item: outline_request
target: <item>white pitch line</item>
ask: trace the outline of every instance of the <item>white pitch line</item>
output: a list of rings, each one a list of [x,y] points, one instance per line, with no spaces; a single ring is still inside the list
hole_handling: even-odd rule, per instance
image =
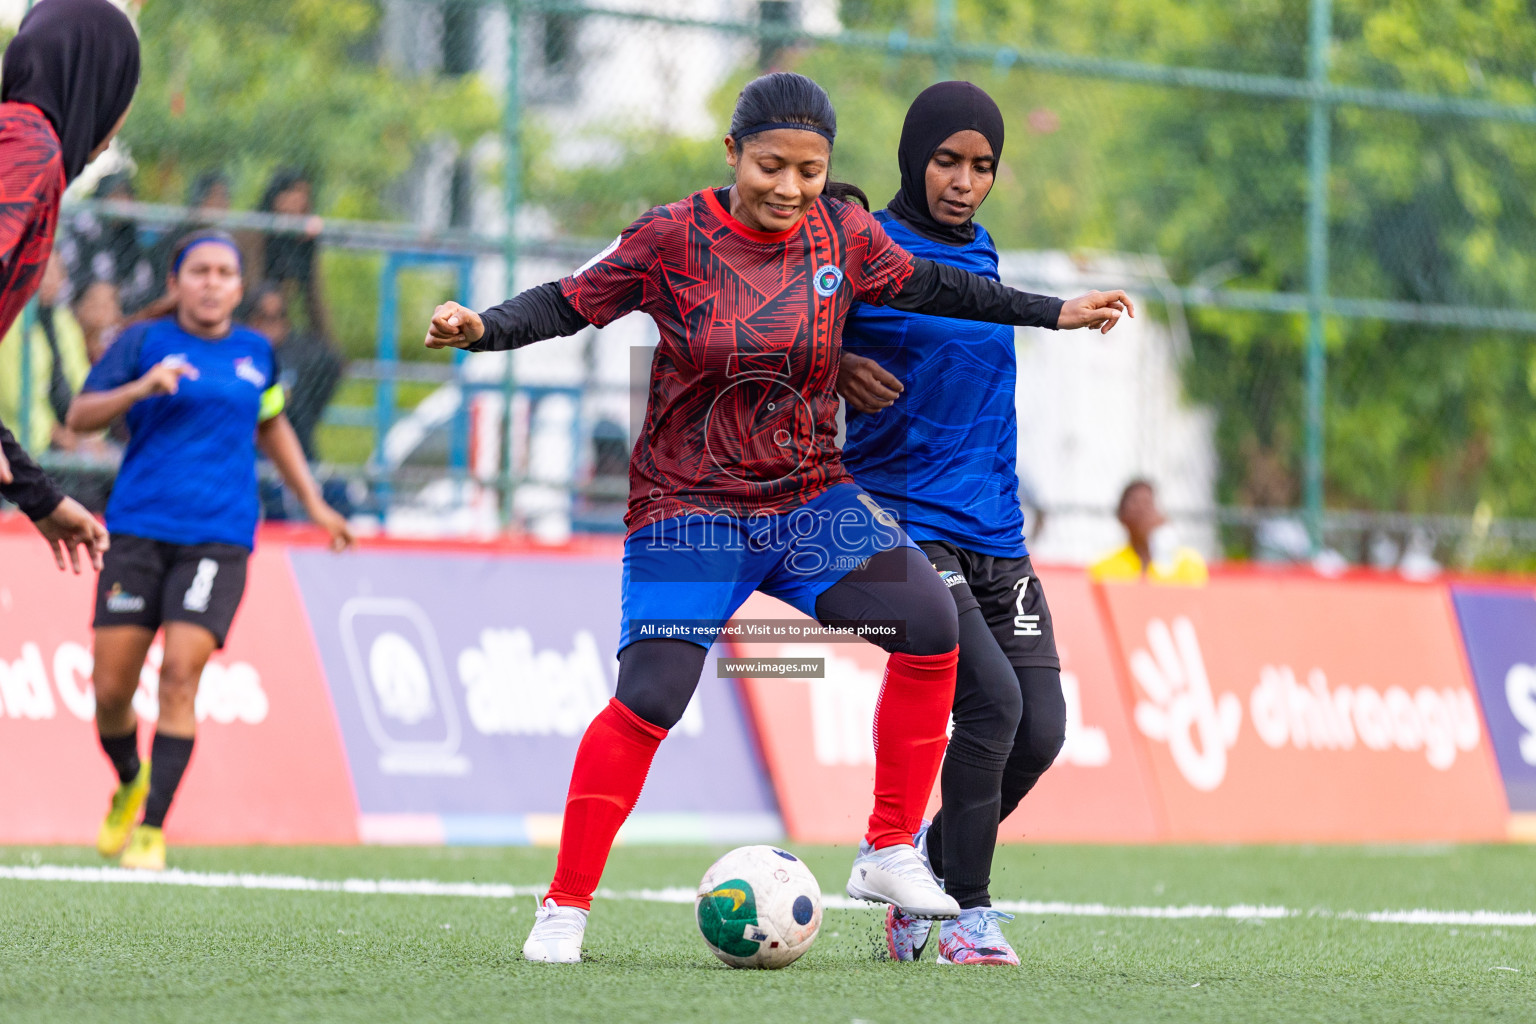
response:
[[[406,895],[462,897],[500,900],[541,895],[545,888],[497,883],[445,882],[432,880],[318,879],[300,876],[225,872],[196,872],[172,869],[160,873],[109,867],[35,865],[31,866],[0,866],[0,880],[179,886],[201,888],[344,893],[362,895]],[[1536,912],[1460,911],[1414,909],[1367,912],[1355,911],[1300,910],[1278,906],[1252,905],[1113,906],[1100,903],[1000,900],[993,905],[1001,911],[1029,915],[1185,920],[1192,919],[1259,920],[1311,917],[1389,924],[1507,927],[1536,927]],[[677,904],[693,903],[696,891],[682,887],[620,891],[600,888],[598,898]],[[822,894],[823,906],[829,909],[866,909],[872,905],[837,894]]]
[[[1193,919],[1212,918],[1242,920],[1275,919],[1298,916],[1299,911],[1277,906],[1240,904],[1228,906],[1198,905],[1170,906],[1110,906],[1098,903],[1078,904],[1056,901],[1003,901],[993,901],[996,908],[1012,913],[1028,915],[1038,914],[1068,916],[1141,918],[1162,919]]]
[[[194,872],[171,869],[159,873],[107,867],[40,866],[0,866],[0,880],[141,884],[258,890],[336,892],[366,895],[407,895],[456,896],[486,899],[506,899],[543,893],[540,887],[485,883],[456,883],[427,880],[315,879],[298,876],[244,873]]]

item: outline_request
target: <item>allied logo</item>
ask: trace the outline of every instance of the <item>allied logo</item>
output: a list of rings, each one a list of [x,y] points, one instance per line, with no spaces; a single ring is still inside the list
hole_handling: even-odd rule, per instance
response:
[[[835,265],[826,265],[816,271],[813,280],[814,286],[818,295],[823,298],[828,298],[836,293],[844,278],[843,270]]]
[[[960,572],[953,570],[942,570],[939,574],[942,581],[947,588],[952,588],[966,582],[965,577]]]

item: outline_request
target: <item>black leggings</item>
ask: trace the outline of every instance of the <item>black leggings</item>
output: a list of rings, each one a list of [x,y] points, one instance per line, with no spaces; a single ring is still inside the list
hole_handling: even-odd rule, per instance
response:
[[[922,656],[948,653],[958,645],[959,631],[954,601],[922,551],[904,547],[881,552],[862,567],[851,571],[818,597],[815,608],[818,620],[824,624],[852,625],[882,621],[904,623],[904,632],[890,639],[875,640],[884,650]],[[620,667],[616,691],[617,700],[645,721],[669,730],[680,720],[696,688],[708,650],[687,640],[651,639],[632,642],[619,654]]]
[[[1013,666],[998,644],[980,610],[972,608],[960,616],[960,646],[953,730],[941,775],[942,806],[929,828],[928,851],[935,873],[944,879],[946,891],[964,908],[990,905],[990,871],[999,823],[1010,815],[1058,755],[1065,738],[1066,712],[1058,668]]]

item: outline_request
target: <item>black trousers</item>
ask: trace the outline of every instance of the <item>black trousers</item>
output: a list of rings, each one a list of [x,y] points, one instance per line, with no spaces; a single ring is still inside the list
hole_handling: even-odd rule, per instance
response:
[[[959,610],[960,646],[952,734],[941,775],[942,805],[928,831],[928,849],[933,868],[962,909],[990,905],[990,875],[999,823],[1011,814],[1054,761],[1064,743],[1066,715],[1051,615],[1043,590],[1029,559],[985,555],[942,542],[926,542],[922,545],[945,580]]]

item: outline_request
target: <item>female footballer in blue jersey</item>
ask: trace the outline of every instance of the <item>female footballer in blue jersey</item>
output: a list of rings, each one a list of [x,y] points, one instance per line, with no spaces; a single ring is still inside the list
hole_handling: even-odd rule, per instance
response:
[[[961,909],[959,917],[940,924],[939,958],[951,964],[1019,964],[998,923],[1010,916],[991,909],[988,885],[998,828],[1053,761],[1063,743],[1066,717],[1049,609],[1025,547],[1016,473],[1015,356],[1013,328],[921,312],[860,304],[849,314],[837,388],[851,405],[843,461],[861,487],[892,510],[938,570],[959,611],[959,653],[951,740],[941,774],[942,808],[916,835],[916,847]],[[906,116],[899,149],[902,189],[877,218],[893,241],[915,255],[997,281],[998,257],[989,235],[973,218],[993,183],[1004,140],[1003,118],[989,95],[968,82],[944,82],[920,93]],[[932,924],[892,909],[886,914],[890,953],[898,960],[917,960],[927,944]],[[1092,295],[1092,302],[1132,314],[1131,301],[1119,291]]]
[[[1055,327],[1093,326],[1119,317],[1119,309],[1075,299],[1064,313],[1060,301],[1021,293],[955,268],[912,257],[894,244],[866,211],[824,197],[837,119],[825,91],[804,76],[778,72],[753,81],[741,92],[724,145],[736,183],[648,211],[590,263],[561,281],[534,288],[481,315],[452,302],[435,310],[426,345],[507,350],[644,311],[659,328],[645,419],[631,461],[617,693],[583,735],[568,791],[555,876],[523,949],[527,960],[578,963],[591,899],[619,827],[635,805],[656,749],[689,703],[716,633],[754,589],[775,595],[820,621],[852,628],[899,622],[899,631],[869,637],[890,653],[876,716],[875,805],[846,889],[857,898],[886,902],[918,917],[950,917],[960,912],[918,859],[912,843],[941,761],[954,684],[955,606],[930,566],[885,510],[848,479],[836,447],[836,380],[842,325],[854,300],[918,311]]]
[[[66,420],[71,430],[96,431],[125,415],[131,437],[105,513],[112,540],[97,587],[93,679],[99,740],[120,780],[98,838],[98,851],[130,868],[165,868],[164,818],[192,753],[197,686],[208,658],[224,642],[242,596],[258,518],[256,450],[264,452],[338,551],[353,543],[345,520],[324,502],[284,411],[273,347],[265,337],[231,320],[242,295],[240,252],[230,235],[208,230],[188,236],[176,246],[168,278],[168,295],[148,318],[126,328],[90,373]],[[140,761],[133,699],[151,642],[163,625],[165,638],[158,693],[159,713],[149,760]]]

